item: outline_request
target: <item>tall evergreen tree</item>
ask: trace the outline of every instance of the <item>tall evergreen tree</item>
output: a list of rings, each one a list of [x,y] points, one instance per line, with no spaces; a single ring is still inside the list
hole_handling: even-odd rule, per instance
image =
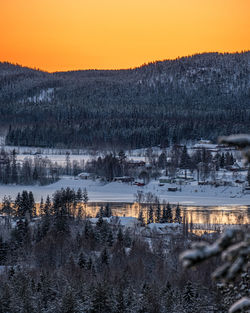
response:
[[[181,223],[182,218],[181,217],[181,213],[179,204],[178,202],[175,212],[175,222],[177,223]]]
[[[153,207],[154,206],[150,205],[148,211],[148,222],[147,220],[148,224],[155,222],[154,221],[154,212]]]
[[[158,201],[156,212],[156,222],[159,223],[160,223],[162,218],[161,213],[161,206],[159,202]]]
[[[166,219],[168,223],[172,223],[173,222],[172,209],[169,203],[167,204],[166,213]]]

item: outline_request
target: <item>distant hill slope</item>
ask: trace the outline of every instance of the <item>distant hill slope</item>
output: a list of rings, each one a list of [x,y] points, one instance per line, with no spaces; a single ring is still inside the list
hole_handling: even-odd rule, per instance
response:
[[[92,70],[49,73],[6,63],[0,63],[0,123],[8,128],[7,143],[11,144],[49,146],[106,146],[137,147],[161,144],[166,145],[170,141],[178,142],[183,139],[196,139],[202,137],[214,139],[220,134],[224,134],[250,131],[250,52],[230,54],[206,53],[178,59],[155,62],[131,70]]]

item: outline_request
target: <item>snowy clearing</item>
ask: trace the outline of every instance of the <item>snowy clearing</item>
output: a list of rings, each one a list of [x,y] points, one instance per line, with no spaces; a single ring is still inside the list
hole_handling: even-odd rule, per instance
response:
[[[144,187],[140,187],[130,184],[115,182],[104,184],[98,181],[75,179],[72,177],[63,177],[62,179],[55,183],[45,186],[40,186],[36,185],[32,186],[2,185],[0,187],[0,200],[6,195],[10,195],[14,199],[19,191],[26,190],[33,191],[36,202],[39,202],[41,197],[46,197],[47,195],[51,195],[57,190],[68,187],[76,189],[80,188],[87,188],[90,202],[124,202],[133,203],[135,199],[135,193],[139,190],[143,191],[144,193],[151,192],[159,197],[161,201],[164,200],[171,203],[180,203],[181,205],[200,206],[225,206],[248,205],[250,204],[250,194],[242,194],[242,187],[219,187],[190,185],[185,185],[181,186],[181,191],[179,190],[180,186],[177,186],[179,191],[173,192],[167,191],[169,186],[173,187],[173,185],[167,184],[161,187],[159,186],[157,181],[153,181]]]

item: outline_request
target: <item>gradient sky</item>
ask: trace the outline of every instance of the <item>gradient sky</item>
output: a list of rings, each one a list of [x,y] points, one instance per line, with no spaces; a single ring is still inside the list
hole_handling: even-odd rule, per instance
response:
[[[1,32],[0,41],[0,61],[7,61],[50,71],[96,68],[101,69],[128,68],[137,66],[148,62],[209,51],[230,52],[250,50],[250,0],[0,0],[0,28]]]

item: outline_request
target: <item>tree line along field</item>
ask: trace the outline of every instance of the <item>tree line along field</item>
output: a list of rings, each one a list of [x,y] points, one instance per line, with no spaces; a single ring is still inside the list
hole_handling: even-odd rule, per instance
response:
[[[206,53],[177,59],[151,63],[134,69],[111,71],[97,70],[48,73],[5,63],[0,63],[0,119],[6,138],[6,144],[48,147],[112,147],[135,148],[159,145],[164,146],[184,140],[201,138],[216,139],[218,135],[231,133],[248,132],[250,128],[249,96],[250,92],[250,52],[231,54]]]
[[[214,181],[220,170],[229,170],[234,164],[236,160],[235,155],[235,151],[219,151],[211,153],[209,149],[203,148],[191,151],[184,145],[174,145],[167,150],[163,149],[154,154],[152,147],[145,151],[144,157],[139,157],[135,160],[127,155],[124,150],[120,150],[118,153],[114,152],[98,153],[94,156],[88,155],[71,155],[68,150],[64,156],[44,155],[35,153],[31,155],[19,155],[15,148],[6,150],[2,147],[0,154],[0,183],[4,184],[29,185],[35,184],[44,185],[53,183],[59,180],[60,176],[67,175],[76,177],[83,172],[87,172],[92,179],[99,178],[106,182],[110,182],[117,178],[122,178],[122,176],[127,176],[133,179],[142,179],[144,184],[149,182],[152,179],[156,179],[163,175],[175,179],[177,171],[184,170],[184,179],[187,179],[187,171],[192,172],[199,172],[199,177],[202,182],[213,178]],[[248,172],[247,179],[249,183],[250,175]]]

